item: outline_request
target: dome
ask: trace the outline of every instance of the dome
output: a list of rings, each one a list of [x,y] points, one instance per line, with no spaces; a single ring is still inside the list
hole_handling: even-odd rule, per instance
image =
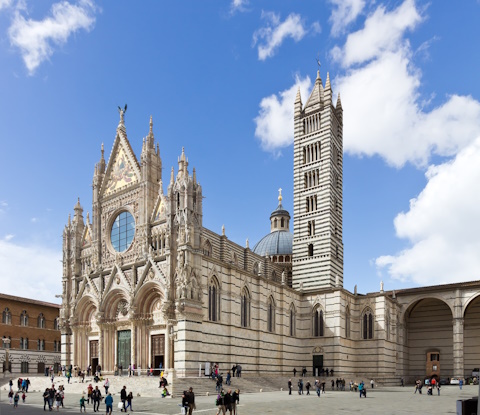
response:
[[[268,234],[259,241],[253,248],[253,252],[259,255],[263,256],[268,253],[270,255],[292,255],[293,234],[286,230],[278,230],[280,231],[275,231]]]

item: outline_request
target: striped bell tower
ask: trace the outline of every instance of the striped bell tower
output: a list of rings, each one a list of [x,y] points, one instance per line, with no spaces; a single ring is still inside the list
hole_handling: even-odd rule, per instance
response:
[[[332,101],[332,92],[328,73],[324,87],[318,70],[314,86],[306,105],[303,107],[299,89],[296,96],[294,107],[294,227],[292,277],[293,288],[309,291],[343,286],[343,240],[342,236],[343,180],[343,111],[339,94],[335,107]]]

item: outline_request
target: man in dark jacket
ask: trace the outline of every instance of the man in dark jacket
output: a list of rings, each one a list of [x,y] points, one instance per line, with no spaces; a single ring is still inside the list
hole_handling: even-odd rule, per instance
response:
[[[288,382],[289,395],[293,394],[292,393],[292,382],[290,378]]]
[[[123,404],[123,409],[122,407],[121,412],[126,412],[126,407],[127,395],[126,386],[124,386],[120,393],[120,398]]]
[[[195,395],[192,387],[190,387],[187,393],[188,405],[189,409],[188,410],[188,415],[192,415],[194,410],[195,408],[196,410],[195,399]]]
[[[231,390],[228,390],[224,397],[225,410],[230,412],[230,415],[232,412],[232,399]]]
[[[102,397],[101,392],[98,388],[98,386],[96,386],[94,390],[92,392],[92,397],[94,409],[94,412],[98,412],[99,410],[100,400],[101,402]]]

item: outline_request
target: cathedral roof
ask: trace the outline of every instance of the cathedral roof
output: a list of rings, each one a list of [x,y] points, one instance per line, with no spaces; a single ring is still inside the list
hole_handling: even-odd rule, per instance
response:
[[[286,230],[278,230],[280,231],[275,231],[268,234],[259,241],[253,248],[253,252],[259,255],[263,256],[267,254],[272,255],[292,255],[293,234]]]

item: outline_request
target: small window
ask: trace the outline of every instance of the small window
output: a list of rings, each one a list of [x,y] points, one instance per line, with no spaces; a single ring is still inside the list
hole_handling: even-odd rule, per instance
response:
[[[24,326],[28,326],[28,315],[26,311],[27,310],[23,310],[20,316],[20,325]]]
[[[313,257],[313,252],[314,252],[313,248],[313,244],[309,244],[308,247],[308,255],[309,257]]]
[[[313,333],[314,337],[323,337],[324,335],[324,316],[322,308],[321,310],[318,306],[314,309],[313,316]]]
[[[369,309],[368,309],[364,311],[362,321],[362,338],[365,339],[373,339],[374,326],[373,312]]]
[[[295,337],[296,333],[296,317],[295,308],[293,304],[292,305],[290,308],[290,335],[291,337]]]
[[[45,328],[45,318],[42,312],[38,317],[37,320],[37,327],[40,328]]]
[[[440,359],[440,355],[438,354],[432,353],[430,356],[430,360],[433,361],[439,361]]]
[[[241,326],[244,327],[250,327],[250,313],[251,301],[249,291],[245,288],[242,293],[241,300]]]
[[[11,324],[11,316],[12,316],[10,311],[8,307],[3,311],[2,316],[2,323],[5,324]]]
[[[11,338],[12,337],[8,336],[9,337],[3,336],[2,341],[2,347],[6,349],[9,349],[11,346]]]
[[[220,293],[218,281],[213,277],[210,284],[208,293],[209,297],[209,308],[208,306],[209,314],[209,321],[219,321],[220,317]]]
[[[59,322],[57,317],[55,320],[54,318],[54,330],[59,330]]]

